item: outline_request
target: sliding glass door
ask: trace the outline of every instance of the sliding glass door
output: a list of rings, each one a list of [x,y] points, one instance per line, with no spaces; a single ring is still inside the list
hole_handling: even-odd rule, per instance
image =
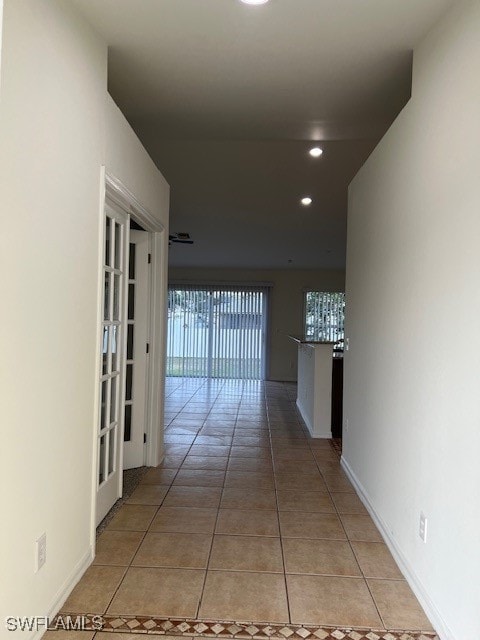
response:
[[[167,376],[202,377],[246,379],[265,379],[265,348],[267,287],[244,288],[236,287],[221,288],[213,286],[183,286],[169,286],[167,361]]]

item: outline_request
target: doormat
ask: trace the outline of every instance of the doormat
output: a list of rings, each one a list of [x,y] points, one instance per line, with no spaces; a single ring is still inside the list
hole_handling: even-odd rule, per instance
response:
[[[124,503],[132,494],[139,484],[141,480],[147,471],[149,467],[143,466],[137,468],[129,469],[123,471],[123,493],[121,498],[117,500],[105,517],[98,526],[96,532],[97,538],[102,533]]]
[[[340,438],[331,438],[330,442],[333,448],[339,456],[340,458],[342,454],[342,439]]]

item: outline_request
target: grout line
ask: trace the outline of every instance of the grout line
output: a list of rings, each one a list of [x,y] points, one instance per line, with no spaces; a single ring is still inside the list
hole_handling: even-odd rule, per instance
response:
[[[275,496],[276,506],[277,520],[279,531],[281,552],[282,556],[283,571],[287,608],[287,612],[289,623],[291,623],[292,619],[290,602],[287,578],[285,558],[285,553],[280,518],[280,513],[278,497],[277,483],[275,469],[275,464],[273,452],[273,444],[271,435],[270,422],[268,408],[268,402],[266,399],[267,417],[269,427],[270,441],[271,454],[274,477]]]
[[[304,425],[300,419],[293,420],[293,412],[297,417],[299,412],[295,409],[290,416],[290,411],[288,407],[294,407],[294,399],[290,397],[289,388],[283,383],[270,387],[263,381],[260,386],[262,390],[261,397],[256,394],[250,395],[246,392],[247,386],[245,381],[241,384],[241,393],[228,393],[228,387],[226,381],[211,387],[205,379],[191,392],[190,397],[182,406],[168,426],[172,424],[188,406],[196,398],[204,397],[205,391],[209,393],[213,390],[215,398],[210,401],[208,413],[205,408],[207,406],[202,407],[202,413],[206,413],[202,420],[202,425],[194,435],[193,439],[186,452],[183,456],[179,456],[182,460],[177,468],[164,497],[161,503],[156,510],[148,528],[144,533],[140,542],[129,564],[126,568],[121,581],[107,607],[108,609],[123,581],[148,533],[151,529],[152,524],[160,509],[163,505],[172,488],[180,470],[194,471],[198,470],[183,467],[187,456],[191,455],[191,449],[195,444],[199,436],[203,435],[202,432],[209,417],[216,414],[212,412],[217,404],[224,405],[227,410],[229,406],[236,406],[236,411],[232,430],[231,427],[231,417],[235,414],[226,414],[230,433],[228,435],[231,439],[230,445],[218,445],[221,446],[228,446],[228,453],[219,457],[227,457],[227,463],[225,469],[220,470],[216,469],[214,471],[221,471],[224,473],[222,487],[204,487],[207,488],[221,488],[221,494],[220,502],[217,507],[215,521],[205,570],[205,574],[196,612],[198,616],[204,597],[206,583],[209,571],[227,571],[227,569],[209,569],[210,565],[211,559],[222,502],[223,495],[226,488],[227,480],[227,473],[233,470],[229,468],[231,460],[244,460],[253,459],[260,462],[259,469],[250,470],[234,469],[233,472],[250,473],[264,473],[261,462],[264,458],[255,454],[253,457],[243,456],[232,456],[232,450],[234,446],[241,446],[254,449],[257,454],[260,450],[264,449],[269,451],[269,457],[264,459],[269,461],[268,476],[273,472],[275,499],[276,509],[262,509],[256,510],[249,507],[241,509],[235,508],[233,510],[238,510],[266,512],[271,512],[275,511],[277,518],[278,530],[278,536],[260,536],[257,534],[245,534],[241,533],[225,534],[219,534],[217,535],[236,536],[244,536],[260,538],[279,539],[282,553],[283,572],[286,594],[288,613],[288,618],[291,624],[291,616],[290,605],[287,581],[287,575],[301,575],[337,577],[335,574],[327,574],[323,573],[313,574],[308,574],[297,572],[286,573],[285,554],[283,543],[283,539],[300,539],[302,538],[289,538],[282,535],[282,531],[280,525],[280,512],[278,495],[279,491],[277,483],[277,475],[281,475],[281,471],[276,471],[283,461],[291,461],[295,454],[295,448],[292,444],[291,440],[300,442],[304,439],[306,447],[298,447],[298,450],[305,451],[309,451],[315,463],[316,473],[318,473],[325,484],[326,493],[329,497],[333,505],[334,511],[341,524],[341,526],[345,534],[345,539],[341,539],[342,542],[348,542],[351,551],[360,570],[361,576],[337,576],[340,577],[354,577],[358,579],[362,579],[367,586],[374,605],[383,624],[384,623],[367,582],[367,579],[359,563],[351,542],[349,539],[338,508],[332,498],[332,493],[340,493],[336,491],[331,491],[325,481],[325,475],[320,468],[319,463],[315,455],[317,449],[312,448],[312,440],[309,436]],[[248,421],[249,412],[248,407],[256,406],[257,408],[260,403],[262,407],[262,413],[255,412],[255,420],[258,421],[258,427],[253,426],[252,429],[256,434],[249,436],[248,433],[249,429],[238,426],[238,422],[244,420]],[[237,445],[233,442],[236,436],[245,437],[253,437],[261,443],[257,445]],[[228,569],[228,571],[242,573],[260,573],[265,574],[282,575],[281,571],[277,572],[252,570],[242,570]],[[289,451],[289,456],[285,456],[285,460],[277,459],[275,453],[277,446],[284,447],[285,451]],[[187,389],[185,380],[176,387],[175,390],[168,394],[166,398],[174,396],[177,391],[181,390],[185,393]],[[268,434],[269,443],[265,448],[261,439]],[[330,538],[303,538],[302,539],[319,540],[330,540],[335,541],[338,539]],[[196,488],[198,485],[175,485],[175,487],[192,488]],[[282,422],[281,414],[288,411],[287,421]],[[202,570],[201,568],[190,568],[180,567],[183,569],[195,571]],[[246,488],[250,491],[254,492],[263,490],[259,488]],[[300,513],[311,513],[322,514],[322,512],[301,511]],[[295,490],[301,492],[309,492],[309,490],[300,488]],[[221,429],[222,420],[218,422],[219,429]],[[325,491],[319,492],[314,491],[310,493],[320,493],[325,494]],[[295,475],[292,471],[283,472],[289,474]],[[218,446],[206,444],[205,447]],[[202,471],[212,471],[208,469],[199,469]],[[271,425],[271,420],[275,422],[275,426]],[[232,487],[235,489],[240,489],[243,487]],[[218,414],[221,415],[221,408]],[[333,515],[326,513],[323,515]],[[299,433],[303,436],[298,437]],[[340,459],[337,464],[340,465]],[[174,569],[176,567],[167,567]],[[165,455],[169,455],[167,451]],[[204,505],[197,505],[201,507]]]
[[[345,534],[351,553],[352,553],[368,591],[380,620],[386,629],[384,620],[377,605],[360,564],[358,561],[346,529],[337,506],[332,496],[332,492],[329,487],[325,479],[325,476],[319,467],[317,459],[314,457],[315,463],[320,474],[325,484],[327,491],[336,513],[338,519]],[[314,449],[310,446],[313,456],[314,454]],[[340,458],[338,464],[340,467]]]
[[[180,468],[179,466],[172,480],[172,482],[168,488],[162,500],[158,506],[138,546],[129,563],[126,567],[122,578],[119,584],[115,590],[106,608],[106,612],[108,610],[122,585],[128,572],[132,566],[133,563],[141,547],[144,542],[146,537],[149,532],[152,525],[171,488]]]
[[[198,618],[203,599],[206,583],[208,575],[209,567],[214,542],[215,538],[215,533],[218,521],[221,502],[222,500],[226,477],[226,471],[225,471],[223,480],[222,491],[220,495],[220,500],[218,504],[212,535],[208,556],[207,558],[204,577],[197,605],[196,613],[196,617]],[[230,453],[231,448],[231,444],[229,452]],[[229,455],[227,456],[229,459]],[[227,464],[228,466],[228,459]]]

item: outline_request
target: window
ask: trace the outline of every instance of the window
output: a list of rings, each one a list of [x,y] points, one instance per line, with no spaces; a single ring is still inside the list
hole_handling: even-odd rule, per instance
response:
[[[306,339],[316,341],[343,342],[344,334],[345,294],[340,292],[335,293],[315,291],[306,291],[304,295],[305,317],[304,330]]]

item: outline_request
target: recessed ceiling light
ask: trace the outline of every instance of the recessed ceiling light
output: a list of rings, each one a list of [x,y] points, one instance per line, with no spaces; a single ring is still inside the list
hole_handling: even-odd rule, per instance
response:
[[[310,197],[303,197],[301,200],[301,204],[304,206],[308,206],[312,204],[312,198]]]
[[[270,0],[241,0],[242,3],[252,5],[260,5],[265,4]]]
[[[319,147],[315,147],[311,149],[310,148],[309,154],[313,157],[317,158],[321,156],[323,154],[323,150]]]

